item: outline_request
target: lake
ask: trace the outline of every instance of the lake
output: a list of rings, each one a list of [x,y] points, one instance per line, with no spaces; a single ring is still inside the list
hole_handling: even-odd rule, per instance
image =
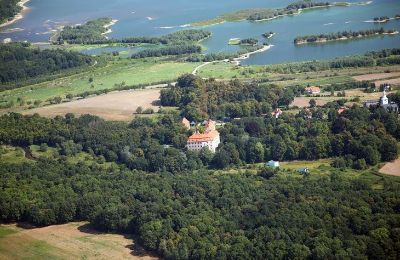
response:
[[[32,0],[27,4],[30,9],[24,18],[11,25],[0,30],[0,41],[6,38],[35,42],[48,40],[54,30],[63,25],[69,25],[80,24],[86,21],[101,17],[111,17],[120,21],[112,27],[113,32],[107,36],[117,38],[133,36],[157,36],[184,29],[192,22],[212,18],[224,13],[248,8],[261,7],[267,7],[276,8],[285,6],[294,1],[282,0],[204,0],[200,1],[178,0],[165,1],[161,0],[116,0],[112,1],[106,0]],[[380,28],[400,30],[400,20],[392,20],[384,24],[377,24],[365,21],[371,20],[376,16],[386,16],[393,17],[400,12],[400,0],[378,0],[368,5],[345,7],[335,7],[310,11],[306,11],[299,15],[285,17],[265,22],[238,22],[226,23],[204,28],[213,32],[213,36],[202,43],[206,53],[215,52],[230,52],[237,51],[238,46],[229,46],[228,42],[230,38],[243,38],[252,37],[264,42],[261,33],[272,31],[277,34],[268,41],[273,47],[268,51],[254,55],[241,64],[266,64],[293,61],[326,59],[335,57],[400,46],[400,35],[371,37],[366,39],[297,46],[293,44],[294,37],[301,35],[335,32],[345,30],[357,30],[373,28]],[[93,49],[89,54],[96,53]]]

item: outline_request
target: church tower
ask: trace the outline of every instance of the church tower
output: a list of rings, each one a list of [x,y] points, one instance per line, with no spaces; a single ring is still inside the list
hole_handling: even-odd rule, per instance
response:
[[[388,98],[386,96],[386,90],[384,89],[383,95],[380,99],[380,106],[388,105],[389,103]]]

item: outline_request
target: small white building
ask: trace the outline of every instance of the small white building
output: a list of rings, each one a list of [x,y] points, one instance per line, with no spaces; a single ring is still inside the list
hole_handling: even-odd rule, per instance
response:
[[[268,160],[267,164],[266,162],[267,166],[275,168],[278,167],[280,167],[280,165],[279,161],[270,160],[269,162]]]

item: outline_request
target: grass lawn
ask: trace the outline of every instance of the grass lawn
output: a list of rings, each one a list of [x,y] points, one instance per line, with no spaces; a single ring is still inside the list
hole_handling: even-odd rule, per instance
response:
[[[25,162],[33,162],[33,161],[26,158],[24,150],[22,148],[3,145],[1,145],[0,148],[0,159],[1,161],[5,161],[11,164],[19,164]]]
[[[106,89],[112,89],[123,82],[126,85],[148,84],[163,81],[173,81],[181,75],[185,73],[190,73],[199,63],[187,63],[163,61],[159,59],[136,60],[128,59],[117,59],[110,62],[105,67],[93,69],[94,70],[74,75],[60,78],[50,81],[2,92],[0,96],[0,100],[7,101],[13,100],[16,101],[18,97],[22,98],[26,101],[33,101],[37,100],[46,101],[47,99],[59,96],[64,98],[66,94],[79,94],[88,91],[92,91]],[[89,78],[93,78],[93,82],[89,82]]]
[[[142,255],[137,254],[133,248],[134,241],[129,237],[116,234],[99,233],[87,227],[87,223],[83,222],[75,222],[71,223],[40,228],[30,228],[26,229],[13,225],[0,225],[0,259],[143,259],[156,259],[146,254],[146,252]]]

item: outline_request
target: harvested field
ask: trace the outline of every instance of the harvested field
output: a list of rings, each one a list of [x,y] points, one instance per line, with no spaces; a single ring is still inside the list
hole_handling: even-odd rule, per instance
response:
[[[325,104],[330,101],[326,98],[322,97],[295,97],[293,102],[289,105],[291,106],[304,107],[309,107],[309,101],[312,99],[316,100],[316,102],[317,106],[321,106]]]
[[[383,79],[389,78],[398,77],[400,76],[400,72],[391,72],[389,73],[382,73],[368,74],[356,76],[353,76],[352,78],[358,81],[367,81]]]
[[[382,85],[383,84],[388,84],[399,85],[400,83],[400,78],[394,78],[396,79],[391,79],[383,80],[375,81],[375,85],[378,86]]]
[[[398,158],[398,159],[392,162],[389,162],[384,165],[379,171],[381,173],[388,175],[396,176],[400,177],[400,158]]]
[[[77,115],[88,114],[96,115],[107,120],[111,120],[128,121],[132,119],[137,108],[141,106],[144,110],[151,107],[154,111],[158,111],[159,107],[158,105],[159,101],[160,91],[159,89],[146,89],[144,90],[133,90],[113,92],[103,95],[88,98],[65,103],[37,108],[25,111],[24,114],[32,114],[37,113],[43,116],[52,117],[59,115],[64,115],[67,113],[73,113]]]
[[[132,239],[123,235],[99,233],[87,227],[86,222],[77,222],[60,225],[57,225],[40,228],[21,228],[14,225],[0,225],[0,259],[98,259],[158,259],[149,255],[141,248],[134,244]]]

